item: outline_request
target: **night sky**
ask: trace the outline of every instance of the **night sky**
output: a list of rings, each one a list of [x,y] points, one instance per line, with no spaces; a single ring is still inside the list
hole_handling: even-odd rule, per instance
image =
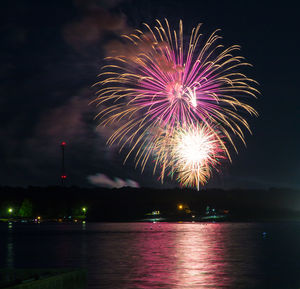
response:
[[[134,169],[133,158],[123,165],[123,156],[119,155],[116,148],[108,149],[105,145],[105,136],[96,129],[97,121],[93,120],[96,110],[89,102],[94,99],[95,90],[91,87],[96,81],[106,49],[115,38],[133,28],[141,28],[141,23],[146,22],[153,25],[155,19],[168,18],[172,27],[177,29],[179,20],[183,20],[186,35],[199,22],[203,23],[202,32],[207,35],[220,27],[224,45],[238,44],[242,46],[241,54],[255,67],[247,69],[247,75],[260,83],[259,89],[261,93],[258,100],[250,102],[260,114],[259,118],[248,118],[254,135],[246,134],[247,149],[239,142],[239,155],[233,155],[233,165],[224,165],[221,174],[215,174],[208,187],[236,188],[258,188],[281,187],[300,188],[299,123],[300,114],[299,81],[299,24],[298,7],[294,6],[294,1],[219,1],[164,0],[154,1],[147,0],[109,1],[92,0],[53,1],[1,1],[1,25],[0,108],[0,185],[26,186],[31,185],[56,185],[60,183],[60,141],[67,141],[66,153],[67,185],[88,186],[98,182],[111,186],[126,186],[176,187],[176,181],[161,185],[149,167],[142,175],[139,169]]]

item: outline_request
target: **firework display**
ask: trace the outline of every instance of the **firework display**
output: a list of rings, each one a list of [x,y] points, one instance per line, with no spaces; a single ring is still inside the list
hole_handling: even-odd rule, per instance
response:
[[[172,143],[170,143],[170,153],[171,159],[170,170],[175,171],[178,180],[185,186],[195,186],[199,191],[199,184],[204,185],[211,175],[213,169],[217,170],[221,160],[226,158],[225,147],[221,139],[217,134],[218,130],[213,130],[205,124],[201,124],[196,126],[191,126],[186,129],[180,129],[174,133],[174,137],[172,139]]]
[[[182,185],[199,187],[207,182],[211,175],[213,169],[217,169],[221,159],[230,159],[229,146],[236,150],[235,139],[241,139],[245,144],[244,133],[245,129],[251,132],[248,124],[244,117],[245,114],[257,115],[256,111],[245,101],[250,97],[255,97],[259,93],[255,87],[256,82],[240,71],[241,67],[250,65],[240,56],[234,56],[235,51],[239,50],[239,46],[235,45],[225,48],[219,43],[220,37],[215,30],[206,40],[200,32],[200,24],[192,30],[188,41],[185,40],[182,21],[179,22],[179,30],[172,31],[167,20],[163,24],[157,19],[157,24],[153,29],[145,23],[145,31],[136,30],[131,34],[123,36],[124,41],[111,50],[111,55],[106,57],[107,65],[103,66],[99,75],[100,79],[95,85],[99,87],[95,101],[99,108],[98,118],[100,126],[115,126],[114,130],[107,142],[110,145],[117,142],[121,151],[125,146],[129,148],[125,161],[133,153],[136,166],[140,165],[143,171],[150,159],[154,161],[154,173],[157,169],[163,182],[165,173],[175,176]]]

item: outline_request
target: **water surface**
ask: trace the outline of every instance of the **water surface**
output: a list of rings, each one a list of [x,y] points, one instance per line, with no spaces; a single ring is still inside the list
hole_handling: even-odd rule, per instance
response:
[[[1,223],[0,228],[0,266],[11,268],[46,268],[74,267],[86,268],[88,272],[88,289],[105,288],[111,289],[120,288],[226,288],[236,289],[241,288],[251,288],[262,289],[267,288],[300,289],[300,223],[156,223],[98,223],[76,224],[37,224]]]

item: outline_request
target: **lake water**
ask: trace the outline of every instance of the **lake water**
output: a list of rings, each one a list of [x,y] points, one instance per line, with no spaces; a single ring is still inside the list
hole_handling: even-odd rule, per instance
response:
[[[30,224],[4,223],[0,224],[0,267],[17,268],[54,268],[67,267],[86,268],[88,273],[88,289],[107,288],[111,289],[126,288],[226,288],[234,289],[243,288],[263,288],[300,289],[300,223],[292,223],[281,223],[98,223],[76,224]]]

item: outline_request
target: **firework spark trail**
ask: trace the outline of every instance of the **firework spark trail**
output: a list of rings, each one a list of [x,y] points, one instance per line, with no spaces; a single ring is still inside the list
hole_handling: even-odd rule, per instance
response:
[[[160,140],[167,128],[167,135],[171,138],[177,131],[203,122],[208,128],[217,127],[223,139],[237,151],[232,136],[236,136],[245,143],[243,129],[250,131],[249,125],[240,113],[244,111],[252,115],[257,115],[256,111],[249,105],[243,102],[243,98],[254,97],[259,93],[254,86],[256,82],[238,71],[240,67],[250,65],[244,61],[242,56],[236,56],[232,54],[240,48],[237,44],[225,49],[222,45],[217,43],[221,37],[217,35],[218,30],[212,33],[206,42],[202,40],[203,36],[199,33],[201,24],[192,29],[188,46],[186,50],[183,41],[183,28],[182,21],[179,22],[179,32],[171,31],[166,18],[164,26],[158,19],[154,29],[144,23],[147,32],[137,30],[129,35],[124,35],[124,39],[128,41],[127,50],[106,58],[108,64],[102,67],[103,72],[99,73],[100,81],[94,85],[100,85],[95,101],[101,108],[97,116],[103,126],[119,122],[120,126],[111,136],[108,140],[108,144],[118,143],[121,151],[127,144],[130,148],[125,161],[134,151],[136,166],[140,164],[143,171],[150,157],[156,152],[154,168],[160,167],[163,173],[167,165],[163,163],[167,158]],[[228,147],[221,145],[228,159],[231,160]],[[204,170],[207,177],[211,170]]]

